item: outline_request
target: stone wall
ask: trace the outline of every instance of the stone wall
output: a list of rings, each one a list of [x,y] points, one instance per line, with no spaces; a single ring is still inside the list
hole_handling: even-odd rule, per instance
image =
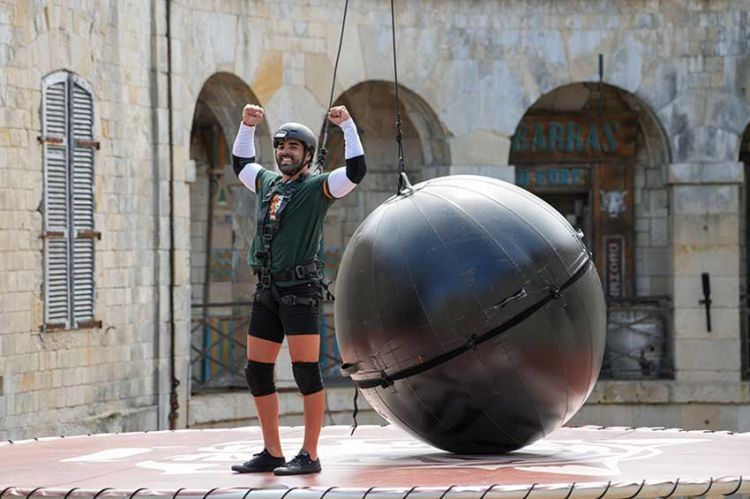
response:
[[[650,390],[626,390],[615,400],[608,394],[622,386],[617,382],[600,383],[582,414],[592,416],[591,422],[615,422],[624,405],[640,415],[645,404],[667,424],[695,425],[699,418],[674,416],[680,404],[697,404],[691,414],[705,407],[731,412],[733,417],[704,418],[711,426],[741,421],[748,402],[747,384],[740,381],[737,267],[739,261],[738,236],[730,218],[739,210],[733,200],[739,189],[719,186],[725,181],[736,187],[742,178],[723,173],[736,158],[739,135],[750,120],[750,109],[743,89],[748,86],[747,5],[742,2],[640,1],[596,3],[579,1],[537,3],[531,11],[528,2],[483,2],[481,13],[472,2],[447,2],[436,0],[411,4],[397,13],[400,83],[426,105],[435,128],[445,131],[451,173],[478,173],[512,180],[513,168],[507,166],[510,138],[522,116],[541,96],[569,83],[597,80],[597,55],[604,54],[604,82],[631,94],[654,123],[644,125],[637,179],[639,202],[637,285],[639,295],[672,294],[674,306],[676,381],[653,381]],[[214,71],[233,71],[251,86],[266,109],[272,129],[286,119],[298,119],[313,126],[322,122],[338,37],[339,5],[328,1],[316,5],[303,20],[285,18],[286,2],[265,6],[257,16],[247,17],[242,5],[225,2],[206,13],[199,37],[202,52],[228,46],[237,47],[235,58],[221,52],[218,65],[209,57],[200,57],[200,69],[191,75],[189,87],[195,89]],[[388,4],[381,0],[351,7],[335,95],[346,100],[350,90],[392,79]],[[718,184],[723,207],[706,223],[720,232],[706,236],[694,230],[687,236],[681,227],[690,227],[690,212],[712,213],[712,202],[691,188],[675,187],[672,164],[697,163],[707,176],[696,181],[705,192],[714,193]],[[701,261],[721,262],[714,273],[716,332],[711,336],[699,331],[704,320],[699,306]],[[376,163],[385,162],[388,147],[383,133],[364,133],[364,143]],[[367,201],[344,201],[338,222],[365,208]],[[720,378],[730,385],[718,395],[708,395]],[[667,151],[655,151],[658,142],[666,140]]]
[[[7,438],[163,427],[167,419],[168,368],[168,288],[169,279],[168,176],[164,9],[161,3],[145,1],[119,2],[78,1],[74,2],[0,2],[0,193],[0,249],[3,268],[0,275],[2,391],[0,395],[0,437]],[[44,75],[59,70],[73,71],[90,83],[94,96],[94,136],[102,145],[95,155],[96,229],[103,233],[96,243],[96,319],[102,321],[102,328],[40,332],[43,321],[42,152],[36,138],[40,135],[41,82]],[[186,370],[183,355],[177,372]],[[186,322],[177,320],[178,329]]]
[[[170,135],[165,2],[156,0],[0,1],[0,377],[0,438],[122,429],[166,428],[168,414],[170,330],[174,323],[180,425],[186,424],[190,302],[190,138],[196,103],[205,82],[218,73],[228,73],[245,82],[266,110],[269,130],[292,118],[319,129],[327,105],[342,13],[339,0],[200,0],[170,1],[172,44],[171,131]],[[409,117],[419,135],[422,158],[432,158],[425,130],[437,130],[448,166],[434,161],[428,174],[476,172],[511,179],[514,171],[508,164],[510,138],[526,110],[543,95],[569,83],[598,80],[597,54],[605,55],[604,82],[636,96],[654,116],[668,143],[670,164],[658,172],[651,161],[637,182],[648,192],[649,225],[636,227],[644,246],[657,246],[671,264],[665,275],[644,274],[642,290],[668,290],[674,302],[676,380],[634,384],[602,383],[580,416],[593,423],[615,422],[626,406],[634,425],[646,411],[669,424],[691,424],[711,418],[677,416],[676,406],[727,414],[711,421],[747,428],[748,383],[740,381],[739,274],[739,194],[745,180],[737,163],[740,137],[750,119],[750,105],[745,90],[750,87],[749,5],[743,0],[481,1],[421,0],[399,3],[397,14],[399,79],[416,104]],[[39,114],[41,77],[63,68],[81,75],[94,88],[95,133],[102,146],[96,154],[96,223],[103,236],[96,244],[96,310],[102,329],[39,333],[43,315],[41,216],[42,175]],[[358,85],[392,81],[389,1],[352,2],[334,97],[339,98]],[[700,300],[700,272],[711,271],[714,294],[714,332],[705,332]],[[225,117],[216,117],[231,140],[237,128]],[[389,143],[368,142],[375,158]]]

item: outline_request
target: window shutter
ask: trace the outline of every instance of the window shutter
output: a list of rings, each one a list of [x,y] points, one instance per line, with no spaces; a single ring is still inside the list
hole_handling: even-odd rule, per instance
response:
[[[94,150],[95,144],[93,140],[93,107],[92,94],[81,79],[75,78],[72,85],[72,130],[73,134],[72,149],[72,194],[71,201],[74,236],[72,250],[73,260],[72,285],[73,291],[74,319],[77,326],[94,320],[94,239],[99,234],[94,231]]]
[[[43,87],[43,99],[42,120],[44,167],[45,290],[45,322],[48,327],[70,327],[71,302],[69,266],[70,259],[69,240],[69,193],[67,132],[68,114],[68,86],[67,75],[58,73],[46,78]]]
[[[93,94],[87,83],[75,75],[62,71],[46,77],[43,83],[42,138],[44,158],[45,256],[45,329],[94,326],[94,282],[95,240],[100,237],[94,226],[94,150],[99,144],[93,140]]]

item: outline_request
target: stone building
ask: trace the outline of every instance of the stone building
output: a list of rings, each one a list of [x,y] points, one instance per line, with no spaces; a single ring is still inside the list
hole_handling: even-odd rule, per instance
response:
[[[247,306],[253,279],[244,262],[253,227],[253,195],[242,188],[231,170],[229,154],[244,103],[261,103],[268,118],[257,134],[258,161],[272,169],[271,132],[292,118],[321,130],[331,87],[344,2],[329,0],[0,0],[0,438],[252,422],[250,404],[235,368],[244,356]],[[520,184],[552,204],[583,232],[598,264],[609,302],[608,348],[602,380],[572,423],[750,430],[750,392],[747,331],[747,188],[745,170],[750,161],[750,5],[744,0],[410,0],[395,2],[400,93],[407,172],[413,182],[441,175],[480,174]],[[351,2],[334,92],[335,102],[347,104],[359,125],[370,168],[363,186],[331,210],[324,238],[329,277],[335,279],[338,257],[361,220],[396,190],[395,110],[389,1]],[[344,423],[351,388],[330,389],[328,422]],[[299,412],[289,370],[279,369],[279,384],[290,392],[281,404],[291,422]],[[326,315],[325,357],[333,387],[337,375],[330,317]],[[331,130],[328,166],[341,163],[341,136]]]

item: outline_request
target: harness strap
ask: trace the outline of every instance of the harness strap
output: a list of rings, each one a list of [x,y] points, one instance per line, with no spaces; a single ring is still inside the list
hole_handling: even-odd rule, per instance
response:
[[[314,280],[318,280],[322,279],[321,269],[318,261],[317,260],[310,263],[295,266],[276,273],[272,273],[271,276],[273,281],[285,281],[304,280],[309,279]]]
[[[280,229],[283,212],[307,176],[300,176],[290,185],[280,182],[280,176],[273,180],[268,193],[263,197],[260,216],[256,230],[262,245],[262,250],[257,251],[255,255],[262,265],[259,271],[260,282],[264,288],[270,288],[273,280],[293,280],[302,278],[285,279],[283,275],[279,277],[271,273],[272,263],[272,242]],[[282,202],[275,215],[275,220],[270,220],[269,213],[271,201],[277,194],[287,198],[287,202]],[[297,266],[290,270],[296,275],[298,271]],[[289,271],[285,270],[281,274]]]

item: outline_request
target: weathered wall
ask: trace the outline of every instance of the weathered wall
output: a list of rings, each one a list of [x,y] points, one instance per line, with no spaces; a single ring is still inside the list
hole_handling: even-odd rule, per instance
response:
[[[170,276],[170,168],[165,1],[57,1],[0,1],[0,363],[0,437],[166,426],[167,415],[170,281],[173,289],[181,425],[186,417],[190,283],[190,136],[196,102],[205,82],[218,71],[233,74],[246,83],[265,108],[270,130],[291,118],[319,128],[326,109],[342,11],[339,1],[257,0],[171,1],[172,63],[174,276]],[[647,169],[643,183],[666,191],[669,258],[664,286],[673,293],[677,380],[630,384],[602,383],[580,416],[590,422],[616,422],[624,410],[636,425],[646,406],[668,425],[747,425],[748,383],[740,381],[739,278],[740,190],[745,182],[738,161],[740,135],[750,121],[750,107],[745,89],[750,87],[749,6],[742,0],[543,1],[420,0],[400,3],[397,12],[400,81],[425,107],[415,111],[440,133],[450,165],[435,164],[435,172],[477,172],[512,180],[513,168],[507,164],[511,136],[526,110],[544,94],[572,82],[597,80],[597,54],[605,57],[604,81],[635,95],[653,113],[667,137],[672,163],[649,182]],[[40,204],[42,180],[39,113],[41,77],[60,68],[71,70],[89,81],[95,93],[95,132],[103,147],[96,154],[96,223],[103,236],[97,244],[96,306],[102,329],[40,334],[42,269]],[[392,80],[388,1],[353,2],[335,92],[337,98],[360,83]],[[706,333],[700,304],[700,272],[711,272],[714,295],[714,332]],[[721,417],[693,417],[702,409],[721,412]]]
[[[168,314],[168,175],[166,78],[164,5],[160,2],[25,2],[0,2],[0,190],[0,232],[2,259],[0,341],[2,356],[2,391],[0,395],[0,434],[2,438],[126,429],[154,428],[166,421]],[[42,150],[36,139],[40,134],[41,80],[45,74],[64,69],[78,74],[91,84],[94,94],[94,136],[102,145],[95,155],[96,227],[103,235],[96,245],[96,318],[102,321],[102,328],[39,333],[43,322],[42,196]],[[186,372],[184,355],[177,372]]]

